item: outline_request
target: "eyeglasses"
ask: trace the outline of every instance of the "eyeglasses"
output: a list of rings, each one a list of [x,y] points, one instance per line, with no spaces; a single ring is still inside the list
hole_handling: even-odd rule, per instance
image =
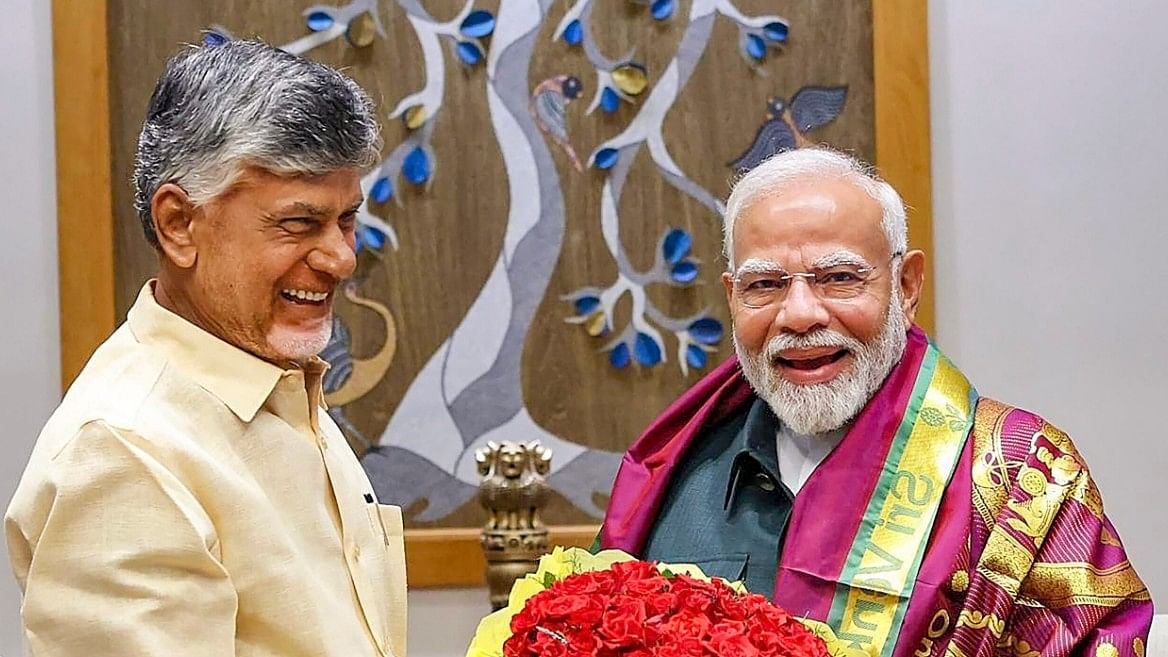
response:
[[[739,301],[747,307],[760,308],[783,302],[796,278],[803,278],[817,297],[825,301],[846,301],[858,297],[875,277],[878,267],[842,264],[828,267],[816,268],[809,271],[792,273],[781,269],[751,269],[738,273],[734,279],[734,292]],[[889,259],[889,265],[903,254],[897,252]]]

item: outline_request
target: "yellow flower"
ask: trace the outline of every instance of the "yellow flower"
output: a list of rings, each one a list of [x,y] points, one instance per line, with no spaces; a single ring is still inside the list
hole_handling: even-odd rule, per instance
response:
[[[467,652],[467,657],[501,657],[503,644],[511,636],[510,625],[511,618],[514,614],[508,607],[488,615],[481,621],[475,633]]]

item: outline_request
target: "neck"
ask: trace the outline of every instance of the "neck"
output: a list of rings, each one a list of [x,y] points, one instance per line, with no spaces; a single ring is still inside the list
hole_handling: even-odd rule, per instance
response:
[[[154,298],[160,306],[207,332],[225,341],[231,342],[215,327],[213,323],[204,319],[204,315],[193,302],[185,291],[185,287],[178,281],[176,275],[164,267],[159,273],[153,288]]]
[[[305,363],[286,360],[273,359],[258,352],[253,348],[232,339],[221,324],[210,319],[192,300],[186,292],[187,287],[183,283],[181,273],[177,274],[164,266],[159,273],[153,288],[155,300],[162,307],[210,334],[254,356],[283,369],[304,369]]]
[[[781,423],[780,432],[789,438],[801,443],[810,444],[824,443],[825,444],[834,444],[840,442],[853,422],[849,421],[842,426],[832,430],[818,433],[805,434],[796,432],[789,427],[785,423]]]

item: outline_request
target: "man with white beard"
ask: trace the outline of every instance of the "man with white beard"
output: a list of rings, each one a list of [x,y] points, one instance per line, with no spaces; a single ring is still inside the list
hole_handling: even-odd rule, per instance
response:
[[[326,365],[316,354],[328,343],[336,288],[355,268],[354,242],[362,176],[379,156],[381,142],[372,100],[354,81],[334,69],[258,42],[233,41],[186,49],[169,62],[154,90],[139,140],[135,166],[136,209],[146,239],[158,254],[159,276],[143,286],[124,323],[93,355],[40,435],[4,522],[12,565],[23,591],[22,620],[31,657],[205,657],[405,657],[405,570],[400,508],[378,505],[373,489],[345,439],[324,409],[321,382]]]
[[[1153,611],[1149,594],[1128,561],[1085,465],[1066,434],[1031,413],[982,397],[913,323],[923,281],[924,253],[908,249],[905,209],[897,192],[862,163],[844,154],[814,147],[782,153],[760,164],[738,182],[727,202],[724,237],[728,271],[723,275],[737,356],[713,371],[664,412],[628,450],[617,477],[599,542],[652,560],[698,564],[710,575],[743,580],[749,590],[771,596],[782,607],[835,633],[852,655],[1062,655],[1143,655]]]

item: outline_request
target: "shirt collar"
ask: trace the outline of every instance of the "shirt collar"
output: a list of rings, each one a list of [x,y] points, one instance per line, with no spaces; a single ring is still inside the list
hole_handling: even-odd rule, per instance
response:
[[[756,397],[749,410],[745,423],[730,446],[730,450],[736,452],[727,475],[727,486],[724,499],[724,510],[729,510],[744,469],[748,469],[752,462],[775,482],[776,487],[781,484],[775,437],[779,427],[779,421],[769,406],[763,399]]]
[[[282,369],[218,338],[159,305],[154,296],[155,280],[151,280],[142,289],[128,315],[128,326],[138,342],[161,352],[168,362],[224,403],[244,422],[252,421],[282,377],[291,371]],[[322,371],[326,364],[315,357],[307,369],[313,373]]]

